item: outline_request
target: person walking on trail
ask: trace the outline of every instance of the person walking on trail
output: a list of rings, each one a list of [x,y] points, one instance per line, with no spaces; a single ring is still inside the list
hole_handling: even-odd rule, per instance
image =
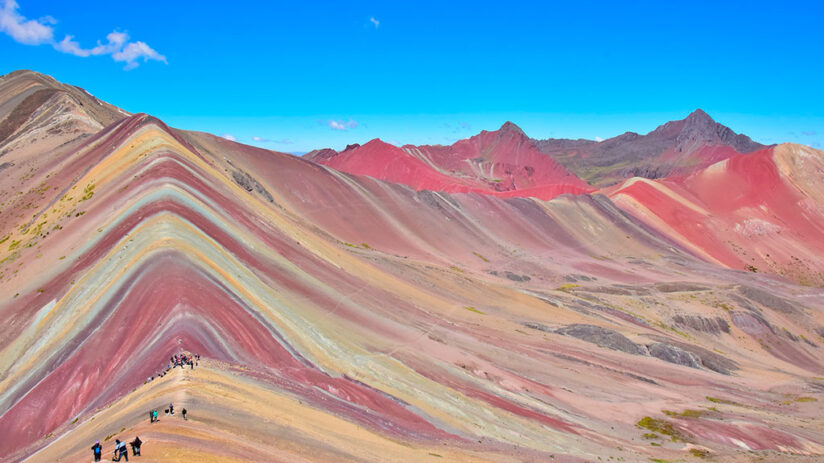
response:
[[[100,444],[99,439],[93,447],[92,445],[91,450],[93,451],[94,459],[95,462],[101,461],[102,447]]]
[[[136,456],[140,456],[140,448],[142,444],[142,442],[139,438],[139,436],[136,436],[136,437],[130,444],[132,448],[133,455]]]
[[[153,409],[151,413],[151,422],[157,422],[158,420],[158,413],[157,409]]]
[[[187,412],[186,408],[183,408],[181,412],[184,420],[187,420]]]
[[[125,442],[120,442],[119,446],[120,456],[119,454],[119,459],[121,459],[125,457],[125,461],[129,462],[128,461],[128,454],[127,447]]]
[[[169,414],[172,415],[174,414],[174,408],[172,403],[170,403],[169,410]]]
[[[113,461],[120,461],[123,457],[128,463],[128,453],[126,443],[122,442],[118,439],[116,439],[116,446],[114,450]]]

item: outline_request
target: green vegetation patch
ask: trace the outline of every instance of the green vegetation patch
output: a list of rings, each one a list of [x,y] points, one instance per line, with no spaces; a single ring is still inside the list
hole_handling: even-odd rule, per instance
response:
[[[643,428],[656,433],[668,436],[673,442],[682,441],[687,441],[688,436],[673,426],[673,424],[665,420],[652,418],[648,416],[644,416],[637,424],[638,427]]]
[[[483,314],[485,313],[479,310],[474,307],[470,306],[466,306],[465,309],[478,314]]]
[[[567,291],[571,289],[580,287],[580,285],[571,283],[569,284],[565,284],[556,289],[559,291]]]
[[[472,251],[475,256],[488,263],[490,261],[482,255],[477,252]]]
[[[83,191],[83,195],[79,200],[79,202],[85,201],[91,198],[94,194],[95,185],[92,181],[92,183],[87,184]]]
[[[689,450],[689,452],[692,456],[700,458],[706,458],[710,456],[710,452],[709,451],[695,448],[693,448]]]
[[[661,410],[665,415],[674,417],[691,418],[699,418],[707,414],[707,412],[703,410],[686,409],[680,413],[668,410]]]
[[[709,401],[713,403],[730,405],[739,406],[743,406],[742,404],[732,401],[724,399],[707,396],[705,398]]]

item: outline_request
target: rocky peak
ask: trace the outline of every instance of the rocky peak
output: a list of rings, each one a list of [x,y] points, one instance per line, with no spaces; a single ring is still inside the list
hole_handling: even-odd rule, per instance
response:
[[[510,121],[506,121],[500,128],[498,132],[502,134],[508,134],[510,133],[525,136],[523,130],[518,126]]]
[[[744,134],[737,134],[729,128],[721,124],[714,121],[707,113],[700,109],[696,109],[683,120],[683,125],[676,139],[679,146],[690,143],[703,142],[714,144],[721,144],[731,146],[739,152],[746,153],[759,149],[763,146],[753,141]]]

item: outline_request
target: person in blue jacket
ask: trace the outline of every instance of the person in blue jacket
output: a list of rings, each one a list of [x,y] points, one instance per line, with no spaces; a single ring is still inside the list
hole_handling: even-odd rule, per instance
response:
[[[97,462],[101,460],[102,448],[100,444],[99,439],[93,447],[92,445],[91,449],[93,452],[94,457],[94,461]]]

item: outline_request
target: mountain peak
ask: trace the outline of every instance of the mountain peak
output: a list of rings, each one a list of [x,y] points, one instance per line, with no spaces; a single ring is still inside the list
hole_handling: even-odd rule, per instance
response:
[[[718,131],[719,127],[724,127],[719,124],[710,116],[700,108],[692,112],[683,120],[684,125],[682,130],[696,130],[704,133],[707,135],[713,134]]]
[[[506,121],[500,128],[497,132],[504,133],[516,133],[521,135],[525,135],[522,129],[511,121]]]
[[[708,121],[715,122],[705,111],[700,108],[697,108],[691,113],[687,116],[685,120],[690,121]]]

